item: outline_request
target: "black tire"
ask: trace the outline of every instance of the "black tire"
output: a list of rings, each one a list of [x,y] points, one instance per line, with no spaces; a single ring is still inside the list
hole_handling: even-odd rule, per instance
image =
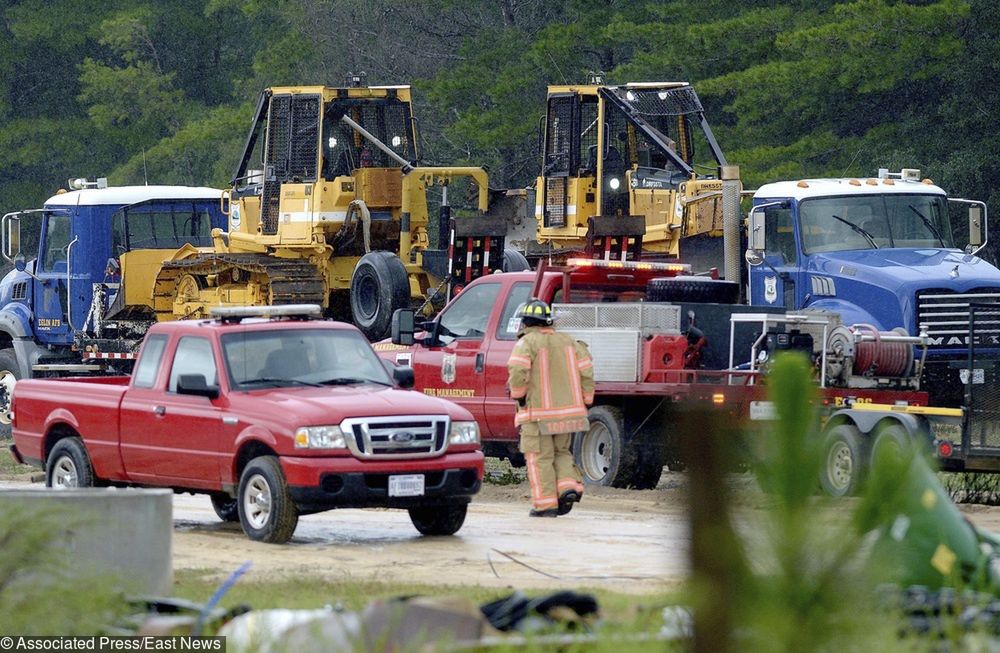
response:
[[[375,341],[389,336],[390,332],[392,315],[395,310],[408,307],[410,300],[410,292],[408,276],[402,261],[395,254],[385,251],[375,251],[364,255],[356,264],[352,277],[350,291],[350,302],[354,323],[370,340]]]
[[[408,512],[412,523],[421,534],[429,536],[446,536],[455,534],[463,525],[467,512],[467,504],[430,506],[409,508]]]
[[[850,496],[857,493],[863,481],[867,467],[867,458],[863,436],[856,427],[850,424],[839,424],[829,429],[825,437],[822,452],[823,464],[820,473],[820,485],[825,493],[834,497]]]
[[[248,464],[241,475],[237,500],[240,521],[244,531],[250,539],[275,544],[286,543],[292,536],[298,523],[298,510],[291,498],[283,472],[276,457],[272,456],[263,456],[254,459]]]
[[[503,263],[502,268],[503,272],[517,272],[530,270],[530,264],[524,255],[517,250],[507,247],[504,251]]]
[[[637,486],[635,481],[640,480],[638,470],[641,458],[639,448],[634,440],[626,441],[622,411],[615,406],[593,406],[588,410],[589,430],[575,435],[573,445],[574,458],[583,475],[584,483],[622,488]],[[659,469],[662,474],[662,463]]]
[[[79,437],[67,437],[58,441],[54,446],[47,459],[46,466],[46,486],[59,490],[95,487],[95,478],[91,461],[84,445]]]
[[[734,304],[738,302],[739,296],[739,286],[738,282],[694,276],[677,276],[679,277],[658,278],[648,281],[646,292],[648,301],[661,302],[719,303],[726,304]]]
[[[211,494],[211,502],[214,510],[218,517],[224,522],[234,522],[240,522],[238,500],[229,496],[228,494],[220,493]]]
[[[10,348],[0,349],[0,440],[8,440],[12,437],[10,409],[11,399],[14,383],[22,378],[14,349]]]

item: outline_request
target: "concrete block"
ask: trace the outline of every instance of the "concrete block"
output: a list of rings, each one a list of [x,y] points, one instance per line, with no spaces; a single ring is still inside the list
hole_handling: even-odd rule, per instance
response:
[[[103,577],[115,576],[123,592],[135,594],[171,595],[172,589],[172,508],[173,492],[166,489],[138,489],[89,488],[63,491],[25,489],[7,490],[0,493],[0,500],[5,508],[19,507],[29,511],[65,514],[64,527],[52,536],[61,544],[72,563],[72,568],[83,576],[98,574]]]

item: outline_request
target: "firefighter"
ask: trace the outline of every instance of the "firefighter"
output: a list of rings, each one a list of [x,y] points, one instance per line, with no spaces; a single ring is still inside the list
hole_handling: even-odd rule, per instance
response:
[[[508,362],[510,395],[519,403],[515,423],[520,426],[520,451],[525,455],[532,498],[531,517],[553,517],[568,513],[583,494],[582,475],[574,463],[570,448],[572,433],[589,429],[587,408],[594,400],[593,363],[585,344],[554,330],[551,307],[541,300],[531,299],[519,312],[521,330]]]

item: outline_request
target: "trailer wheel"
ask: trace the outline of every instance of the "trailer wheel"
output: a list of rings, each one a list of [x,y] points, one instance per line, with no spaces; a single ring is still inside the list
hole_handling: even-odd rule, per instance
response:
[[[258,541],[278,544],[287,542],[292,537],[298,521],[298,511],[290,496],[284,475],[276,456],[263,456],[254,459],[247,465],[241,476],[238,497],[239,518],[243,529],[249,538]]]
[[[881,428],[873,443],[870,462],[874,465],[879,458],[890,456],[897,461],[914,449],[914,443],[906,429],[898,423],[894,423]]]
[[[517,272],[530,270],[530,264],[524,255],[516,249],[510,248],[505,248],[504,252],[502,268],[503,272]]]
[[[860,487],[867,461],[865,456],[863,439],[857,428],[849,424],[840,424],[831,428],[825,437],[823,449],[823,464],[820,481],[822,489],[830,496],[841,497],[856,494]]]
[[[738,282],[694,276],[677,276],[679,277],[656,278],[649,281],[646,291],[648,301],[661,302],[678,302],[734,304],[738,302],[739,294],[739,286]]]
[[[58,490],[92,487],[96,484],[91,460],[81,440],[77,437],[66,437],[56,443],[49,455],[46,467],[46,486]]]
[[[624,435],[624,424],[621,410],[613,406],[593,406],[587,411],[590,424],[588,431],[577,434],[574,439],[573,450],[577,466],[581,469],[585,482],[598,485],[624,488],[633,486],[636,473],[636,466],[640,458],[635,442],[626,442]]]
[[[12,427],[11,402],[15,382],[21,378],[20,370],[14,350],[10,348],[0,349],[0,440],[10,439]]]
[[[350,302],[354,322],[363,333],[371,340],[381,340],[389,335],[392,315],[395,310],[409,306],[410,290],[408,275],[402,261],[395,254],[385,251],[374,251],[366,254],[358,261],[352,276],[350,291]]]
[[[429,536],[443,536],[452,535],[462,528],[467,512],[467,504],[459,504],[416,507],[407,509],[412,523],[421,534]]]
[[[239,513],[238,500],[231,497],[227,494],[223,493],[215,493],[211,495],[211,501],[214,511],[221,520],[225,522],[240,522]]]

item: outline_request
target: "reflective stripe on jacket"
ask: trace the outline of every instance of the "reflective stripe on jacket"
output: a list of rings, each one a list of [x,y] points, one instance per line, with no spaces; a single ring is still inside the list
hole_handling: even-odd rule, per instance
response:
[[[588,426],[586,406],[594,401],[593,363],[586,345],[565,334],[557,332],[551,327],[527,327],[522,331],[508,361],[509,383],[512,399],[525,398],[525,405],[519,409],[514,422],[519,425],[529,422],[537,423],[541,433],[567,433],[586,430]]]

